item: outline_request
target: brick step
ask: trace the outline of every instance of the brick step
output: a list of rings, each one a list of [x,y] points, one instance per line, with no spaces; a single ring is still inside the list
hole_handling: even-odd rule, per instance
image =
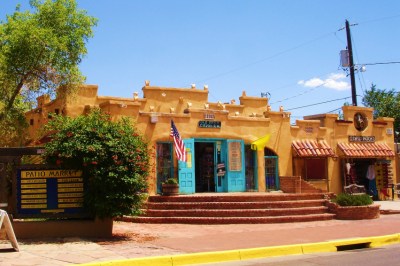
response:
[[[281,201],[259,202],[148,202],[145,206],[149,209],[164,209],[168,210],[173,209],[183,210],[192,209],[258,209],[281,208],[290,208],[309,207],[313,207],[324,206],[327,200],[321,199],[317,199],[315,200],[309,200],[287,201]]]
[[[145,212],[144,216],[149,217],[261,217],[284,216],[302,215],[321,214],[326,213],[328,208],[323,206],[319,207],[295,208],[271,209],[221,209],[217,210],[205,209],[198,209],[176,210],[161,210],[149,209]]]
[[[155,195],[157,196],[150,196],[148,199],[149,202],[213,202],[252,202],[281,201],[298,200],[302,200],[323,199],[325,195],[324,193],[309,193],[295,194],[273,193],[254,194],[246,193],[230,195],[220,195],[217,193],[213,195],[203,195],[199,194],[189,195],[165,196]]]
[[[139,217],[135,217],[125,216],[119,219],[126,222],[147,223],[171,223],[194,224],[251,224],[282,223],[305,222],[311,221],[315,221],[332,220],[335,214],[324,213],[326,214],[295,215],[285,216],[261,217],[145,217],[141,216]]]

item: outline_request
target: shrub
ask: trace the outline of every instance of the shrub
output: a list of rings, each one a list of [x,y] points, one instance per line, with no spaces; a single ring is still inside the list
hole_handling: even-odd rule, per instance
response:
[[[340,206],[364,206],[373,204],[373,201],[369,195],[365,194],[354,195],[343,193],[339,194],[338,194],[336,198],[332,199],[332,201],[336,203]]]
[[[176,184],[174,185],[178,184],[178,180],[175,178],[167,178],[164,183],[165,184]]]
[[[143,200],[143,193],[147,188],[147,178],[149,170],[149,158],[150,154],[147,142],[137,133],[135,128],[127,118],[116,122],[111,121],[110,116],[97,109],[87,114],[73,119],[68,117],[55,116],[44,129],[48,132],[55,132],[52,136],[52,140],[46,144],[44,158],[48,163],[64,168],[82,170],[87,185],[85,191],[85,208],[93,215],[101,218],[118,216],[137,213]]]

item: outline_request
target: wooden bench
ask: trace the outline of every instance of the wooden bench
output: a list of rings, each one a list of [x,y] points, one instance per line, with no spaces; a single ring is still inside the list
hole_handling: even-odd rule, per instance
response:
[[[344,191],[346,194],[355,195],[359,195],[366,194],[366,190],[364,186],[355,184],[351,184],[347,186],[344,186]]]

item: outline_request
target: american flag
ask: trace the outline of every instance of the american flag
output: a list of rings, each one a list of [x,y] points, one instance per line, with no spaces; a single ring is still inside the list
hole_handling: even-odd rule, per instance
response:
[[[171,122],[171,129],[170,136],[172,136],[174,140],[175,148],[174,146],[178,160],[186,162],[186,156],[185,147],[183,142],[175,125],[172,119]]]

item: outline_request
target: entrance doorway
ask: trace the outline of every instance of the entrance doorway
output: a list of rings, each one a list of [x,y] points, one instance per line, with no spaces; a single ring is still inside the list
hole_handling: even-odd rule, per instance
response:
[[[195,142],[195,185],[195,189],[196,193],[203,192],[216,192],[215,185],[215,142]]]
[[[266,190],[268,191],[279,190],[280,188],[278,170],[278,156],[271,150],[265,147],[264,152],[264,158],[265,172],[265,176]]]
[[[276,190],[278,189],[278,185],[276,181],[277,179],[277,158],[271,157],[265,157],[265,171],[266,185],[266,189],[269,190]]]

